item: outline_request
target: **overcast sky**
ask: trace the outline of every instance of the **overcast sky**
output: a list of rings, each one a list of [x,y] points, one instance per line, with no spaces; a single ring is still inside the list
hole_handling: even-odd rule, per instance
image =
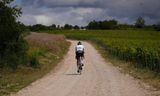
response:
[[[160,22],[160,0],[15,0],[16,4],[20,6],[22,9],[23,13],[20,19],[23,23],[28,24],[42,24],[46,25],[57,24],[63,25],[67,23],[67,24],[78,25],[84,25],[88,24],[89,21],[96,20],[106,20],[115,19],[119,21],[119,23],[123,23],[134,24],[136,19],[140,16],[144,17],[146,21],[147,24],[151,24],[155,23]]]

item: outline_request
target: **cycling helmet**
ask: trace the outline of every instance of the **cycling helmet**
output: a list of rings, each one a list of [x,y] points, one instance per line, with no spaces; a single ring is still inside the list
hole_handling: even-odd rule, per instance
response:
[[[80,41],[76,44],[78,45],[82,45],[82,43]]]

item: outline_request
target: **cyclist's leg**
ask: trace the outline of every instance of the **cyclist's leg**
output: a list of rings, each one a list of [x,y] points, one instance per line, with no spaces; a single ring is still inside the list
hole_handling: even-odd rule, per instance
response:
[[[79,74],[79,60],[77,56],[77,71]]]
[[[78,63],[79,55],[76,51],[76,57],[77,63],[76,61],[78,67]]]
[[[81,71],[82,69],[82,57],[80,53],[78,60],[78,67]]]
[[[80,54],[78,53],[76,58],[77,60],[77,70],[78,74],[80,71],[80,64],[79,66],[80,62]]]
[[[83,62],[84,56],[83,52],[82,54],[81,52],[81,62],[82,66],[84,66]]]

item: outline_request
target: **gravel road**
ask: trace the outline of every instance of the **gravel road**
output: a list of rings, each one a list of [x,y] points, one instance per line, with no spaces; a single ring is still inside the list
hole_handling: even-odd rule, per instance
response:
[[[41,79],[33,83],[29,86],[23,89],[16,94],[12,95],[13,96],[160,96],[160,95],[154,95],[150,93],[148,89],[144,88],[139,82],[140,81],[136,80],[132,77],[126,74],[122,73],[108,62],[106,62],[94,47],[90,44],[86,42],[83,42],[83,43],[85,47],[86,54],[85,52],[84,69],[82,75],[78,75],[76,71],[77,71],[75,56],[74,51],[74,46],[75,46],[77,42],[75,41],[71,41],[71,46],[69,51],[62,62],[52,71]]]

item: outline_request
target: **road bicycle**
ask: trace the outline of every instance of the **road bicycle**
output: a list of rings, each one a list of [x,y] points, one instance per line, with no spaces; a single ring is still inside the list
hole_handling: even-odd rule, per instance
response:
[[[83,64],[82,62],[82,58],[81,55],[78,59],[77,63],[78,71],[77,71],[81,76],[82,72],[82,68]]]

